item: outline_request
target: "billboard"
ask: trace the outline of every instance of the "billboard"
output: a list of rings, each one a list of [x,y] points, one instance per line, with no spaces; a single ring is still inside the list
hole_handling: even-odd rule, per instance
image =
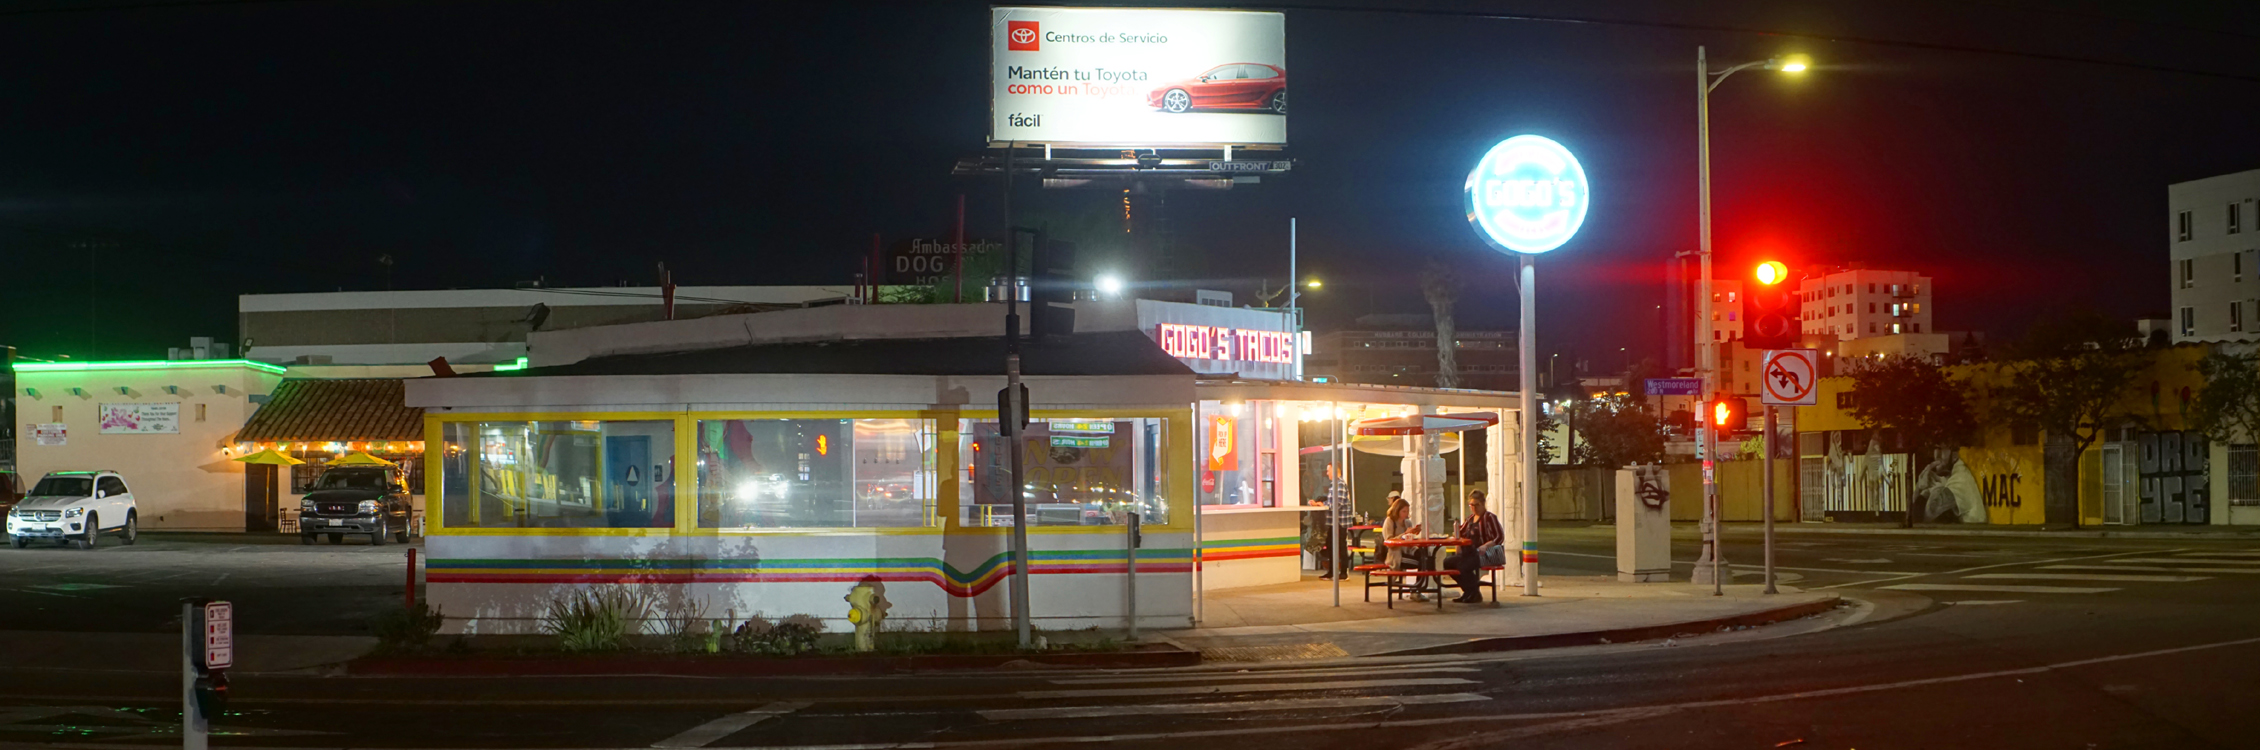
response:
[[[991,141],[1103,146],[1281,145],[1286,142],[1287,83],[1283,13],[1207,10],[994,7],[992,11]]]

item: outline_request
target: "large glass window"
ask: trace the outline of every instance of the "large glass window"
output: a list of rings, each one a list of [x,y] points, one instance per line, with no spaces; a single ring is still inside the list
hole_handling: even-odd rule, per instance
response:
[[[936,527],[936,426],[932,419],[751,419],[699,421],[698,433],[699,526],[703,528],[835,528]]]
[[[673,480],[674,423],[670,421],[541,421],[533,422],[450,422],[443,425],[443,523],[454,528],[669,528],[674,525]]]
[[[1170,508],[1167,473],[1166,420],[1155,418],[1034,419],[1029,426],[1022,443],[1023,489],[1030,525],[1113,525],[1126,523],[1129,514],[1137,513],[1142,524],[1166,524]],[[961,421],[960,450],[961,524],[968,526],[1013,526],[1009,447],[995,420]]]

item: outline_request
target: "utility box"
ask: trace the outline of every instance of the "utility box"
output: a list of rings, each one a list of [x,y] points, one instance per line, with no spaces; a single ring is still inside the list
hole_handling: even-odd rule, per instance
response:
[[[1617,474],[1616,511],[1617,550],[1616,555],[1618,579],[1624,582],[1667,582],[1671,573],[1670,475],[1663,465],[1643,465],[1619,470]]]

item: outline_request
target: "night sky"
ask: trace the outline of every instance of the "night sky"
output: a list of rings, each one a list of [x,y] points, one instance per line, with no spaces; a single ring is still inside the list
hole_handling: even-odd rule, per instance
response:
[[[872,237],[946,236],[963,193],[973,236],[999,236],[998,184],[949,176],[952,161],[980,150],[987,125],[985,3],[457,2],[449,2],[49,3],[0,12],[0,258],[0,341],[33,356],[151,357],[195,334],[233,339],[237,293],[507,286],[540,277],[555,285],[650,284],[661,261],[685,284],[845,284]],[[1618,367],[1617,349],[1658,350],[1663,260],[1696,243],[1694,47],[1726,63],[1804,51],[1819,65],[1800,79],[1748,70],[1713,95],[1715,235],[1724,276],[1760,256],[1917,269],[1937,277],[1937,326],[2013,336],[2035,317],[2082,303],[2120,317],[2165,316],[2166,184],[2260,165],[2260,4],[1900,2],[1413,3],[1397,7],[1581,16],[1625,23],[1560,23],[1344,10],[1330,2],[1288,9],[1293,178],[1237,191],[1178,195],[1169,204],[1179,246],[1209,281],[1285,277],[1287,216],[1301,217],[1303,264],[1335,285],[1304,300],[1320,328],[1372,311],[1424,312],[1414,271],[1431,258],[1457,266],[1469,287],[1461,328],[1512,325],[1511,261],[1484,248],[1463,220],[1460,189],[1468,167],[1492,142],[1522,131],[1552,136],[1580,155],[1596,191],[1585,231],[1540,263],[1542,346]],[[1108,210],[1106,194],[1023,196],[1023,203],[1061,213]]]

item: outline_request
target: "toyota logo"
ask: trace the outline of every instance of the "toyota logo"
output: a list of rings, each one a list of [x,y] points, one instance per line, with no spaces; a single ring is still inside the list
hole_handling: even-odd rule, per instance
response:
[[[1019,28],[1011,31],[1011,37],[1013,42],[1024,45],[1034,42],[1036,38],[1036,31],[1026,28]]]

